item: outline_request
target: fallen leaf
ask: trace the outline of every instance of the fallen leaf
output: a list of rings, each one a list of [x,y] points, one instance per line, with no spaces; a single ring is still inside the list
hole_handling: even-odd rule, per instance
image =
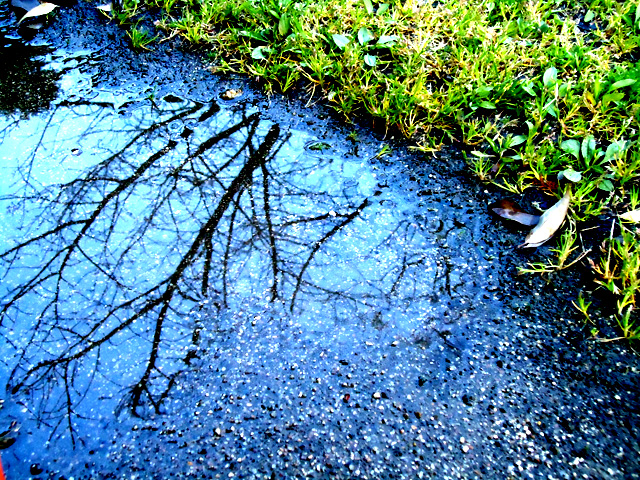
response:
[[[225,100],[230,100],[234,99],[238,97],[243,93],[242,89],[229,89],[221,94],[220,97]]]
[[[563,197],[551,207],[544,212],[535,228],[527,236],[524,243],[518,246],[521,248],[531,248],[540,246],[549,240],[561,226],[564,221],[567,214],[571,198],[571,194],[568,188]]]
[[[515,221],[523,225],[529,226],[533,226],[538,224],[540,216],[526,213],[521,208],[516,202],[508,199],[503,199],[494,203],[489,206],[490,211],[503,218]]]
[[[45,15],[49,13],[55,9],[57,5],[50,3],[43,3],[28,11],[18,22],[18,26],[23,21],[28,18],[40,16]]]
[[[97,6],[96,8],[102,11],[107,12],[111,12],[112,10],[112,2],[110,2],[105,4]]]
[[[635,223],[640,223],[640,209],[636,209],[625,213],[620,215],[619,217],[623,220],[629,221]]]

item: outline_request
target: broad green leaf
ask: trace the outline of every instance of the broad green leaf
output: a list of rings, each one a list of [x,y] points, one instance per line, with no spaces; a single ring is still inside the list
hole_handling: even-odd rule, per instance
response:
[[[374,13],[374,9],[371,0],[363,0],[364,5],[369,15]]]
[[[486,86],[482,86],[478,87],[475,91],[475,94],[480,98],[485,98],[490,94],[493,89],[493,87],[488,86],[484,85]]]
[[[583,139],[581,147],[581,153],[584,160],[588,163],[593,158],[595,151],[596,144],[595,139],[591,134]]]
[[[522,83],[521,86],[525,92],[531,96],[535,97],[536,95],[534,90],[533,89],[534,84],[530,81],[525,82],[527,83]]]
[[[479,107],[487,109],[496,109],[496,107],[494,103],[490,102],[485,100],[485,101],[480,102],[478,105]]]
[[[558,117],[558,111],[556,106],[555,105],[555,100],[552,100],[546,105],[544,110],[553,117],[556,118]]]
[[[486,158],[493,157],[493,155],[487,154],[483,152],[473,150],[471,153],[473,155],[480,158]]]
[[[33,8],[24,14],[18,21],[18,25],[23,21],[28,18],[46,15],[55,9],[57,5],[50,3],[43,3]]]
[[[374,39],[373,35],[372,34],[366,27],[362,27],[358,32],[358,40],[361,45],[363,45],[370,41]]]
[[[251,54],[252,59],[261,60],[266,59],[263,52],[265,49],[268,53],[268,47],[264,46],[260,46],[255,48],[254,48]]]
[[[558,96],[561,98],[565,97],[569,89],[569,85],[566,83],[562,83],[558,88]]]
[[[262,34],[255,32],[243,30],[239,32],[239,35],[254,39],[255,40],[265,41],[266,40]]]
[[[582,177],[581,173],[576,171],[572,168],[568,168],[568,169],[563,170],[560,174],[559,178],[565,178],[570,181],[574,183],[575,183],[579,182],[582,178]]]
[[[508,147],[511,148],[519,145],[527,141],[527,137],[523,135],[517,135],[512,137],[508,143]]]
[[[557,69],[554,67],[549,67],[545,72],[543,76],[543,85],[546,87],[550,87],[554,85],[557,81]]]
[[[333,34],[332,37],[335,43],[340,49],[344,49],[350,42],[350,38],[347,36],[339,34]]]
[[[609,162],[612,160],[626,149],[626,142],[621,140],[612,142],[608,147],[605,154],[605,159],[604,157],[605,162]]]
[[[635,84],[637,80],[629,78],[627,79],[620,80],[612,84],[610,88],[609,87],[609,92],[621,88]]]
[[[584,22],[587,23],[591,22],[594,19],[595,15],[593,11],[592,10],[588,10],[584,17]]]
[[[598,184],[598,188],[601,190],[608,192],[612,192],[614,190],[614,186],[610,179],[604,179]]]
[[[624,92],[613,92],[615,93],[611,93],[605,94],[602,98],[602,102],[603,106],[607,106],[612,102],[616,103],[622,101],[625,95]]]
[[[573,139],[569,139],[562,142],[560,148],[564,151],[571,154],[577,159],[579,159],[580,151],[580,144],[577,140]]]
[[[364,56],[364,60],[367,65],[371,67],[375,67],[377,62],[377,57],[372,55],[366,54]]]
[[[396,35],[383,35],[377,40],[377,45],[386,46],[391,46],[395,44],[399,39],[400,38]]]
[[[280,35],[280,36],[284,36],[288,33],[290,25],[288,17],[285,13],[280,18],[278,26],[278,31]]]
[[[376,13],[378,14],[376,15],[381,15],[386,12],[389,8],[389,4],[387,3],[384,3],[380,4]]]

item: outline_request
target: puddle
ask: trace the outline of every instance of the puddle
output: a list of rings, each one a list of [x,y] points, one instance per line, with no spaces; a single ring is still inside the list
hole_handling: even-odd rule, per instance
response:
[[[4,267],[2,324],[7,330],[4,358],[16,358],[10,382],[14,399],[35,417],[48,437],[82,442],[115,411],[147,416],[164,412],[182,376],[195,363],[219,354],[217,343],[228,334],[276,335],[283,351],[307,355],[305,344],[321,350],[362,345],[374,350],[392,343],[429,350],[445,341],[462,352],[470,340],[452,333],[476,316],[501,308],[489,291],[498,287],[484,244],[481,221],[463,193],[451,194],[433,172],[421,193],[393,185],[414,184],[418,190],[425,182],[407,179],[406,162],[416,160],[395,154],[382,161],[372,158],[382,144],[341,133],[320,135],[263,118],[260,108],[239,102],[229,106],[220,101],[199,102],[173,95],[158,99],[144,94],[152,88],[135,85],[128,91],[90,88],[92,52],[55,52],[46,56],[50,70],[60,72],[60,92],[55,104],[45,112],[17,121],[17,114],[2,119],[2,246]],[[242,353],[249,363],[270,357],[248,350]],[[272,372],[282,368],[280,356],[277,367],[262,366]]]
[[[275,107],[257,97],[245,86],[243,95],[228,102],[219,98],[233,80],[197,88],[187,82],[146,80],[105,81],[100,71],[104,57],[90,48],[39,50],[34,64],[53,86],[36,107],[0,116],[0,215],[2,358],[1,380],[9,385],[2,412],[2,426],[16,420],[21,429],[8,435],[17,441],[1,453],[6,469],[20,479],[30,475],[104,478],[195,477],[292,478],[296,476],[355,478],[450,476],[512,474],[523,457],[530,472],[556,471],[551,444],[531,441],[535,432],[557,433],[556,423],[536,424],[530,411],[540,393],[559,396],[553,374],[547,384],[518,371],[538,356],[539,346],[499,294],[506,280],[505,259],[513,254],[486,232],[497,228],[486,214],[482,191],[450,176],[461,164],[457,157],[440,158],[435,169],[397,145],[387,146],[361,129],[341,127],[298,106]],[[506,455],[514,461],[490,465]]]

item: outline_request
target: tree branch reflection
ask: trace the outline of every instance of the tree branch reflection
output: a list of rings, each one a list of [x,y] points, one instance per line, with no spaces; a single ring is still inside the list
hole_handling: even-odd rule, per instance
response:
[[[352,241],[348,235],[367,224],[361,216],[372,204],[368,196],[345,188],[335,192],[322,172],[334,168],[330,157],[305,158],[287,148],[290,137],[276,124],[265,124],[258,113],[232,115],[213,104],[186,103],[178,107],[161,109],[141,106],[118,124],[107,126],[88,117],[97,113],[92,105],[69,105],[57,108],[53,115],[65,115],[86,128],[74,137],[84,152],[95,152],[79,160],[69,157],[43,175],[40,157],[49,155],[46,130],[42,132],[32,150],[16,168],[25,185],[0,199],[3,208],[22,212],[13,218],[15,230],[0,258],[4,270],[0,312],[0,332],[17,355],[10,381],[11,392],[40,405],[34,414],[54,431],[64,424],[75,440],[77,424],[98,398],[117,398],[118,410],[129,409],[135,416],[160,411],[178,376],[206,346],[200,344],[201,330],[217,331],[223,312],[242,310],[250,297],[255,303],[279,305],[296,313],[326,303],[336,322],[346,307],[378,319],[393,297],[422,295],[417,287],[410,288],[407,271],[421,262],[388,248],[413,234],[410,227],[391,219],[392,229],[369,248],[385,252],[384,273],[366,265],[380,253],[342,261],[341,250]],[[64,123],[64,118],[48,118],[45,128]],[[375,238],[375,225],[364,234]]]

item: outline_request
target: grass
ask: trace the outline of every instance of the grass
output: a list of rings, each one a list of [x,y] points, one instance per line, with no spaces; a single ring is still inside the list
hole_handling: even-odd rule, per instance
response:
[[[131,27],[127,33],[127,34],[130,39],[133,48],[140,50],[149,50],[148,45],[152,43],[157,38],[151,36],[145,29],[136,25]]]
[[[348,119],[365,114],[391,131],[402,133],[424,152],[433,152],[448,144],[460,144],[478,181],[489,182],[513,195],[534,188],[554,197],[563,196],[557,180],[560,173],[576,177],[568,224],[551,253],[553,257],[524,267],[522,271],[549,274],[575,264],[586,256],[578,240],[583,225],[633,210],[638,205],[640,92],[640,10],[637,1],[513,0],[445,0],[439,1],[307,0],[126,0],[115,16],[122,24],[149,11],[162,11],[158,29],[169,35],[178,35],[208,52],[220,71],[240,72],[261,80],[268,91],[306,90],[306,94],[323,97]],[[601,286],[617,297],[617,327],[624,339],[640,337],[635,304],[640,288],[637,274],[640,257],[635,226],[615,223],[623,238],[607,238],[593,269]],[[583,299],[575,305],[589,320],[588,303]]]

